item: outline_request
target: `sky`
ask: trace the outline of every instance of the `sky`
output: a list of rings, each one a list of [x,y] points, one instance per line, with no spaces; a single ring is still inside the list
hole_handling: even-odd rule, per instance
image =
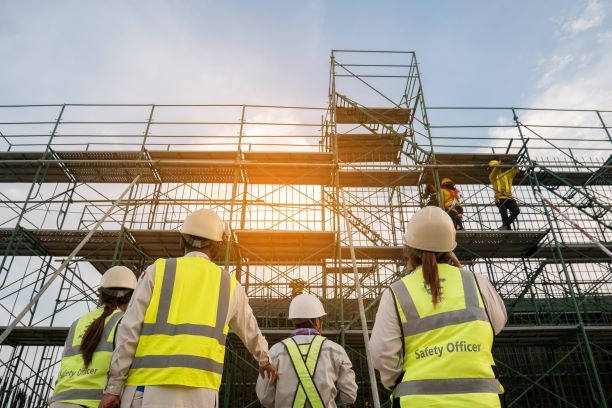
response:
[[[611,3],[600,0],[551,0],[502,2],[480,1],[268,1],[90,1],[0,1],[0,104],[59,103],[239,103],[326,106],[330,52],[331,48],[415,50],[419,59],[427,103],[431,106],[507,106],[612,108],[612,42]]]

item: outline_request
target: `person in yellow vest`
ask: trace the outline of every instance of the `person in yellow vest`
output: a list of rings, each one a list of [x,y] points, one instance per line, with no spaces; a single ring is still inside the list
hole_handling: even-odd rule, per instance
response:
[[[460,196],[459,191],[456,187],[452,179],[448,178],[443,178],[441,181],[441,190],[444,203],[444,208],[451,218],[456,230],[463,230],[463,209],[460,202]]]
[[[503,302],[486,278],[460,268],[452,252],[456,246],[456,232],[449,216],[439,207],[425,207],[412,216],[406,230],[405,239],[408,274],[392,284],[383,292],[375,320],[370,342],[370,350],[374,367],[379,371],[382,385],[392,391],[393,407],[449,407],[460,408],[499,407],[503,390],[493,371],[494,362],[491,351],[494,335],[501,331],[508,319]]]
[[[502,226],[497,229],[502,230],[512,230],[512,224],[520,213],[520,209],[512,194],[512,189],[513,181],[519,170],[516,166],[509,169],[498,167],[502,164],[501,160],[496,159],[489,162],[489,179],[495,194],[495,202],[501,215],[502,221]]]
[[[71,326],[65,343],[59,372],[54,393],[50,399],[50,408],[97,407],[101,399],[114,346],[115,332],[136,286],[136,277],[130,269],[124,266],[114,266],[103,274],[98,292],[100,307],[86,314],[74,322]]]
[[[346,404],[353,404],[357,397],[357,386],[351,362],[345,350],[339,345],[321,335],[322,323],[321,319],[326,313],[319,299],[311,294],[299,294],[292,301],[289,308],[289,318],[296,326],[290,337],[274,345],[270,350],[270,358],[277,365],[279,376],[277,382],[273,383],[267,378],[259,377],[256,386],[256,392],[261,404],[266,408],[279,407],[301,407],[323,408],[336,407],[336,401]]]
[[[276,369],[268,357],[268,345],[259,328],[244,289],[233,275],[222,269],[212,261],[225,238],[223,222],[212,210],[200,209],[187,216],[181,230],[181,243],[185,256],[179,258],[159,259],[145,271],[139,282],[117,334],[117,347],[112,357],[106,386],[100,407],[195,408],[218,407],[218,393],[222,378],[226,339],[230,327],[244,343],[247,349],[258,362],[260,374],[276,379]]]

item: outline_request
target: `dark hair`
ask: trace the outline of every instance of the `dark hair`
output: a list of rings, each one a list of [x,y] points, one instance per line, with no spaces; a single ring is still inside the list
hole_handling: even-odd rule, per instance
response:
[[[442,293],[439,276],[438,263],[444,263],[450,261],[450,253],[424,251],[408,247],[406,247],[405,255],[414,266],[422,266],[424,279],[426,284],[430,290],[434,307],[440,302]]]
[[[316,319],[307,319],[303,321],[298,322],[300,323],[295,323],[295,327],[298,328],[315,328],[314,321]]]
[[[104,330],[106,318],[112,314],[118,307],[126,304],[129,302],[133,292],[132,290],[119,290],[100,288],[99,293],[99,304],[104,307],[103,313],[91,323],[84,333],[80,347],[81,354],[85,363],[85,367],[89,367],[92,361],[93,355],[102,338]]]

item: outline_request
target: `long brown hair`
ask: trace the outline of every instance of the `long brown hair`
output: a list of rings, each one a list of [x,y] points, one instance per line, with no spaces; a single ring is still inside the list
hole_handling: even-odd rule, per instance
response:
[[[84,333],[80,347],[81,354],[85,364],[88,368],[92,361],[94,353],[103,336],[106,318],[112,314],[118,307],[128,303],[132,295],[133,290],[119,290],[100,288],[99,293],[100,305],[104,307],[103,313],[91,323]]]
[[[414,267],[422,266],[423,274],[425,282],[430,291],[434,308],[441,300],[442,293],[439,276],[438,263],[448,262],[450,259],[450,253],[440,253],[420,250],[408,247],[406,247],[405,255],[410,265]]]

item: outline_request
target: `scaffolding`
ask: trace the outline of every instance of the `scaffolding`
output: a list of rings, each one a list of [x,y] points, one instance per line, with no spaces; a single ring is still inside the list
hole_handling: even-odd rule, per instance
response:
[[[178,229],[185,215],[203,206],[217,211],[231,225],[231,237],[216,259],[245,286],[251,305],[270,345],[287,336],[291,327],[286,317],[291,296],[304,291],[320,296],[328,312],[324,335],[344,345],[353,362],[359,385],[358,406],[371,406],[372,397],[357,297],[362,292],[367,327],[371,329],[381,291],[405,273],[401,240],[408,218],[425,204],[424,186],[451,176],[462,193],[465,231],[458,231],[457,255],[467,268],[488,277],[503,298],[509,314],[509,326],[495,339],[494,356],[509,406],[609,406],[612,396],[612,261],[597,243],[610,248],[612,241],[612,162],[611,111],[507,108],[501,107],[427,107],[415,52],[334,50],[331,54],[328,107],[241,105],[26,105],[0,106],[0,323],[7,326],[64,262],[67,268],[31,308],[0,348],[0,407],[20,402],[29,407],[43,406],[51,393],[68,325],[81,314],[95,307],[97,280],[108,267],[123,263],[139,273],[157,258],[181,256]],[[254,388],[258,369],[238,338],[230,332],[220,399],[224,407],[257,406]],[[516,231],[498,231],[499,216],[488,181],[487,164],[493,157],[520,168],[514,192],[521,209]],[[127,194],[73,259],[69,256],[127,188]],[[389,407],[389,393],[377,386],[382,406]],[[578,223],[591,239],[567,221]]]

